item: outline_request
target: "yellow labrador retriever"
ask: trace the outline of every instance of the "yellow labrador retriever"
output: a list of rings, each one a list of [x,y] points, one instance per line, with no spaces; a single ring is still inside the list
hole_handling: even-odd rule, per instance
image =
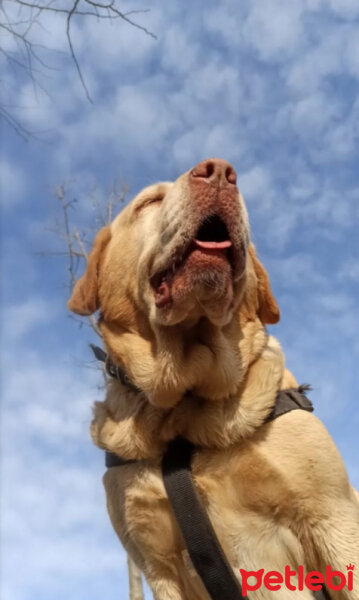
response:
[[[185,547],[166,494],[160,471],[161,458],[169,441],[180,434],[198,447],[193,463],[193,473],[197,487],[223,549],[239,580],[245,571],[274,570],[283,574],[288,564],[294,572],[291,592],[284,583],[275,593],[263,586],[249,593],[251,599],[314,598],[309,588],[298,589],[298,570],[326,572],[327,566],[348,576],[348,584],[330,595],[334,598],[359,600],[359,504],[336,446],[319,420],[308,412],[297,409],[265,424],[279,390],[297,386],[294,378],[286,369],[280,344],[266,333],[265,325],[279,321],[279,310],[271,291],[267,273],[257,257],[250,236],[246,207],[236,185],[236,174],[232,166],[219,158],[203,161],[172,183],[160,183],[146,188],[96,237],[85,273],[77,283],[68,305],[76,314],[89,315],[99,309],[99,327],[112,362],[122,366],[138,392],[114,379],[109,383],[105,401],[96,403],[91,431],[95,445],[135,462],[108,470],[104,478],[110,517],[120,540],[146,576],[156,600],[208,600],[203,584],[190,566]]]

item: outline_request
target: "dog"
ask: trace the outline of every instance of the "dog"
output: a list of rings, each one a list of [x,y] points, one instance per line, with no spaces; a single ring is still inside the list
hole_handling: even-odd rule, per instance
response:
[[[111,361],[123,367],[134,389],[114,379],[109,382],[105,401],[95,403],[91,433],[94,444],[133,462],[108,469],[104,477],[109,517],[123,545],[145,575],[156,600],[209,600],[204,585],[193,569],[167,497],[161,474],[161,459],[169,441],[181,435],[197,446],[192,468],[196,486],[230,565],[243,584],[243,571],[284,571],[287,564],[297,573],[300,565],[306,573],[315,570],[324,574],[327,566],[346,575],[352,564],[353,590],[345,586],[332,598],[359,600],[359,503],[337,449],[322,423],[312,414],[298,409],[266,423],[279,390],[298,387],[294,376],[286,369],[283,353],[277,340],[267,334],[266,325],[278,323],[280,314],[267,274],[250,240],[250,230],[245,204],[237,187],[235,169],[222,159],[207,159],[172,182],[159,183],[143,189],[110,224],[97,234],[84,275],[77,281],[67,307],[78,315],[90,315],[99,310],[98,326]],[[249,594],[253,600],[272,598],[273,593],[263,586]],[[313,599],[311,590],[295,588],[290,598]],[[279,600],[288,599],[288,589],[282,586],[274,595]]]

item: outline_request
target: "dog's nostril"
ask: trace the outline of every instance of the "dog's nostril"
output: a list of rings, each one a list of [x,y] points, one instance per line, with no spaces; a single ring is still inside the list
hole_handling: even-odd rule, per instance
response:
[[[203,161],[194,167],[191,172],[192,177],[203,179],[209,181],[215,181],[223,184],[225,182],[236,185],[236,173],[232,166],[227,162],[221,159],[208,159]]]
[[[236,173],[232,166],[228,166],[225,172],[225,175],[228,182],[232,184],[236,184]]]
[[[211,178],[214,173],[215,169],[215,167],[214,162],[210,160],[205,160],[207,161],[203,161],[196,166],[191,172],[192,176],[198,178],[207,179]]]
[[[206,177],[209,178],[213,175],[214,171],[214,166],[212,162],[210,161],[208,161],[205,166],[206,170]]]

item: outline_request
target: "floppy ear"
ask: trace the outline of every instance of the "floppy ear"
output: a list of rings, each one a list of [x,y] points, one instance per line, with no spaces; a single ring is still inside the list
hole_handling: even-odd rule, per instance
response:
[[[274,324],[278,322],[280,318],[280,313],[279,308],[271,290],[269,278],[267,273],[261,262],[259,260],[256,254],[253,244],[250,244],[248,251],[252,261],[257,279],[258,312],[258,315],[263,324]]]
[[[83,276],[75,284],[72,295],[67,304],[68,307],[71,311],[83,316],[87,316],[92,314],[99,308],[98,299],[98,275],[101,256],[111,236],[110,227],[107,226],[102,228],[98,233],[94,241],[93,247],[89,255],[86,270]]]

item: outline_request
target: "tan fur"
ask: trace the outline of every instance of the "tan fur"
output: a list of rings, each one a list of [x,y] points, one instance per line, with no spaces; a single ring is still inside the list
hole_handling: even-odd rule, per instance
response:
[[[97,283],[98,279],[98,274],[104,250],[110,238],[110,234],[109,227],[103,227],[97,235],[92,249],[89,256],[87,268],[85,273],[76,283],[71,299],[68,303],[68,308],[74,312],[84,316],[89,315],[95,312],[99,306],[98,299]]]
[[[199,446],[193,464],[194,479],[224,550],[239,578],[239,569],[284,571],[285,564],[296,570],[300,564],[307,570],[324,570],[327,564],[346,574],[348,563],[356,564],[354,592],[349,593],[346,587],[334,598],[359,600],[359,505],[356,493],[350,486],[342,460],[326,429],[314,415],[296,410],[264,425],[279,390],[297,385],[293,376],[285,367],[283,353],[277,341],[266,333],[265,324],[278,322],[279,310],[270,288],[268,276],[249,241],[249,228],[244,202],[234,185],[200,180],[190,170],[173,183],[158,184],[141,192],[96,240],[85,274],[76,286],[68,308],[82,315],[100,309],[99,326],[112,361],[123,365],[130,379],[143,391],[137,394],[115,380],[109,383],[105,401],[96,403],[90,432],[96,446],[140,462],[109,469],[104,477],[110,520],[125,547],[146,575],[156,600],[208,600],[202,584],[194,572],[168,502],[160,471],[160,460],[168,441],[181,434]],[[230,275],[222,256],[194,258],[178,266],[176,258],[204,216],[215,209],[230,216],[237,262]],[[155,304],[152,277],[172,263],[176,265],[171,283],[172,303],[164,311]],[[273,596],[279,599],[312,598],[310,591],[290,592],[283,586]],[[263,587],[249,596],[254,600],[274,597]]]

